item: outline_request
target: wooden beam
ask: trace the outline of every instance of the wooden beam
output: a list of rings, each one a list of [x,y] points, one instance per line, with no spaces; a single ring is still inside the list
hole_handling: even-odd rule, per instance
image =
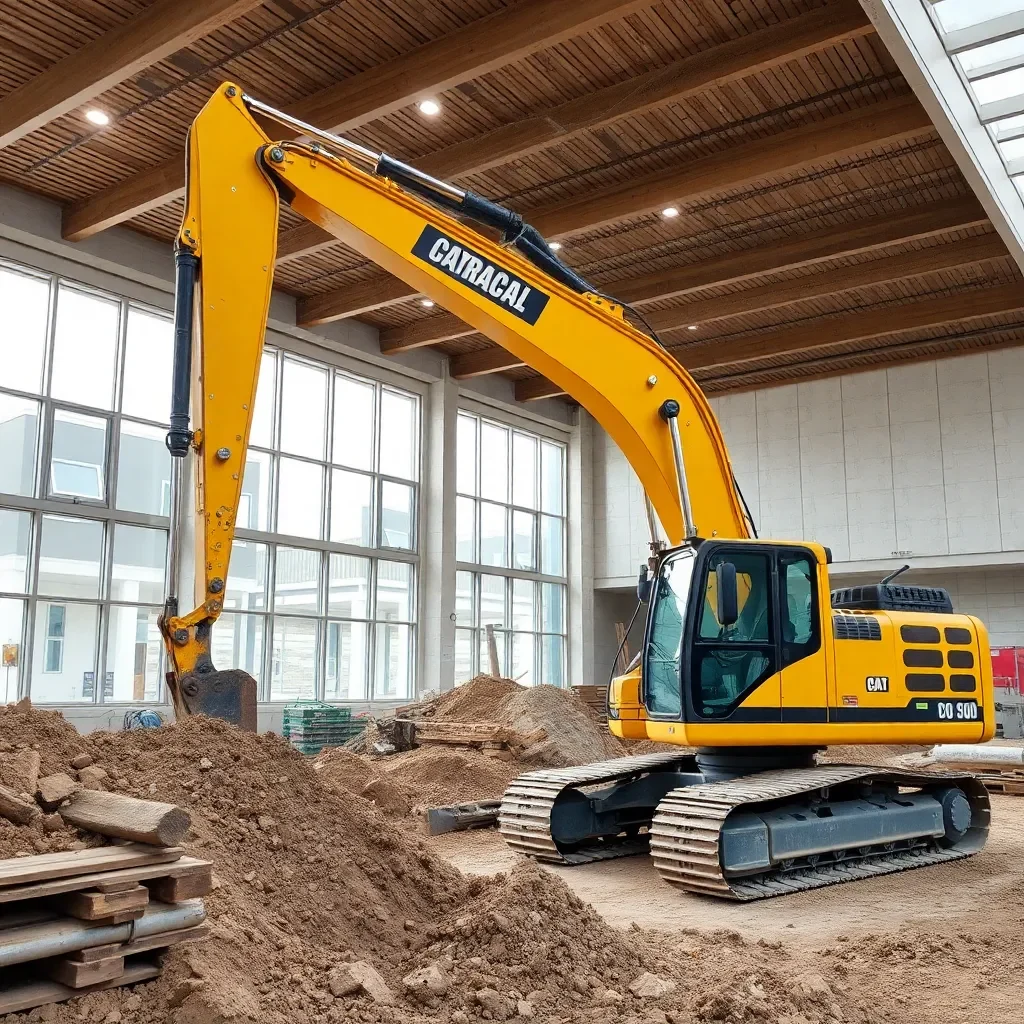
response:
[[[447,89],[538,51],[649,6],[652,0],[577,0],[572,4],[561,0],[521,0],[517,4],[487,16],[397,58],[350,77],[289,106],[292,113],[303,120],[331,131],[351,130],[411,104],[424,95]],[[179,197],[184,191],[185,167],[182,155],[144,173],[149,187],[141,189],[131,178],[71,205],[64,212],[63,237],[76,242]]]
[[[437,177],[449,178],[482,170],[532,154],[582,131],[591,130],[756,73],[848,39],[868,34],[874,30],[858,3],[844,0],[830,5],[634,77],[426,155],[415,161],[419,168]],[[331,245],[333,237],[318,228],[296,228],[282,235],[277,259],[289,259]],[[407,298],[417,294],[409,288]],[[387,279],[381,275],[382,290]]]
[[[386,354],[392,354],[475,333],[474,329],[454,315],[446,313],[438,316],[432,316],[410,324],[382,331],[380,335],[380,349]]]
[[[607,290],[622,301],[639,304],[835,259],[987,223],[986,213],[975,199],[932,204],[891,215],[882,215],[837,227],[832,227],[694,264],[609,284]],[[682,307],[648,313],[647,317],[656,330],[666,330],[704,320],[781,305],[804,298],[876,283],[883,268],[881,260],[857,267],[846,268],[705,300]],[[920,251],[884,261],[889,279],[998,256],[1007,252],[997,235],[990,234]],[[473,328],[447,314],[386,331],[389,353],[477,333]],[[514,360],[494,367],[493,372],[523,364]],[[453,376],[461,366],[460,357],[452,363]],[[439,327],[437,335],[431,335],[435,323]]]
[[[682,306],[651,311],[645,316],[654,331],[672,331],[715,320],[767,310],[797,302],[952,268],[1007,255],[1007,249],[995,232],[921,249],[913,250],[852,266],[843,266],[820,273],[763,285],[742,291],[691,302]]]
[[[818,318],[800,325],[731,340],[721,339],[698,347],[674,349],[673,354],[689,371],[739,363],[847,343],[861,339],[893,334],[1024,309],[1024,285],[1016,282],[984,289],[969,290],[897,305],[852,312],[829,318]]]
[[[933,131],[932,124],[913,96],[888,100],[747,143],[725,151],[646,174],[633,176],[626,184],[582,191],[580,199],[528,210],[523,216],[548,237],[564,236],[651,211],[671,202],[686,203],[709,193],[747,185],[759,179],[844,156],[880,144],[889,143]],[[681,286],[672,279],[706,278],[706,263],[653,275],[640,283],[661,291],[661,297],[707,284]],[[657,297],[657,293],[644,295],[642,286],[631,293],[616,285],[618,298],[631,302]],[[816,232],[815,239],[828,245],[836,231]],[[787,243],[798,250],[806,249],[807,237]],[[871,227],[877,231],[879,218]],[[767,247],[769,253],[781,247]]]
[[[499,346],[454,356],[450,361],[450,372],[452,377],[458,379],[466,379],[525,365],[522,360]]]
[[[894,98],[831,116],[696,159],[680,158],[667,168],[630,176],[626,182],[580,189],[579,198],[552,202],[524,211],[524,217],[547,237],[563,237],[655,211],[670,203],[691,201],[703,196],[749,185],[759,180],[846,157],[880,145],[891,144],[934,132],[931,120],[913,95]]]
[[[755,74],[835,44],[875,31],[858,2],[840,1],[687,57],[661,68],[657,68],[542,111],[534,115],[419,158],[416,165],[433,176],[446,177],[477,172],[531,154],[582,131],[592,130]]]
[[[382,299],[390,295],[393,301],[407,300],[408,285],[395,278],[387,278],[384,283],[388,286],[387,290],[383,289],[379,280],[375,278],[369,281],[353,283],[327,292],[300,298],[296,307],[296,320],[300,326],[311,326],[350,316],[356,316],[378,308],[382,305]]]
[[[138,14],[89,42],[5,96],[0,104],[0,148],[6,147],[85,102],[101,94],[221,26],[234,20],[260,4],[263,0],[157,0]]]
[[[289,262],[301,256],[319,251],[333,244],[338,244],[338,240],[335,236],[311,222],[306,221],[279,234],[276,263],[280,264]]]
[[[660,300],[699,289],[721,285],[783,270],[805,266],[843,256],[872,251],[890,245],[989,222],[987,216],[977,199],[971,198],[920,206],[897,214],[884,214],[838,227],[833,226],[713,259],[643,275],[608,287],[620,300],[632,303]]]
[[[514,387],[516,400],[523,402],[534,401],[550,397],[565,395],[565,391],[542,376],[517,380]]]

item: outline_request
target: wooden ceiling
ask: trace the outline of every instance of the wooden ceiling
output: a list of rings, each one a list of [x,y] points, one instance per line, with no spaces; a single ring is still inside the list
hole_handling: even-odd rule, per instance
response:
[[[229,77],[262,99],[512,206],[562,246],[561,256],[602,288],[635,306],[708,393],[721,393],[1024,342],[1024,293],[1019,272],[857,0],[392,0],[0,0],[0,179],[63,203],[65,236],[76,241],[121,223],[170,243],[179,221],[184,180],[182,141],[189,123],[216,84]],[[377,326],[385,354],[430,345],[449,355],[456,378],[505,373],[522,401],[557,395],[560,390],[443,310],[423,308],[412,290],[286,210],[275,280],[298,298],[298,321],[309,326],[351,316]],[[428,119],[415,106],[425,96],[440,101],[442,115]],[[110,114],[111,124],[97,129],[83,115],[91,107]]]

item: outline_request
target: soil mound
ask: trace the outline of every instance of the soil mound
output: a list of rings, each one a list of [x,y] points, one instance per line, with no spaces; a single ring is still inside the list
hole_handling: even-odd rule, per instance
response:
[[[479,676],[441,695],[419,709],[420,717],[452,722],[495,722],[524,737],[543,729],[544,737],[533,742],[522,751],[521,759],[529,766],[546,765],[561,767],[599,761],[624,755],[624,747],[596,717],[589,707],[570,690],[546,685],[523,687],[511,680]]]
[[[424,715],[440,720],[452,722],[484,722],[497,721],[500,708],[506,699],[524,689],[520,685],[509,679],[480,675],[440,695],[424,710]]]
[[[162,729],[78,736],[58,715],[23,707],[15,716],[0,712],[0,740],[14,742],[9,727],[16,718],[19,740],[63,759],[85,751],[109,772],[108,789],[182,805],[192,814],[192,827],[184,844],[193,855],[210,858],[215,864],[216,890],[205,900],[214,935],[209,941],[170,951],[162,978],[136,990],[111,990],[46,1011],[49,1019],[60,1021],[101,1020],[115,1010],[126,1024],[218,1024],[222,1019],[277,1024],[298,1019],[325,1022],[330,1007],[338,1020],[341,1007],[330,989],[329,972],[345,961],[368,961],[393,983],[413,947],[433,921],[463,900],[467,883],[456,870],[430,854],[420,839],[390,824],[369,801],[342,794],[324,783],[309,761],[276,736],[242,733],[221,722],[196,717]],[[5,853],[34,850],[35,829],[8,825]],[[65,844],[83,839],[68,829]]]
[[[388,780],[416,793],[417,803],[439,806],[481,799],[499,799],[511,781],[525,770],[520,763],[497,760],[469,749],[447,749],[435,747],[424,747],[395,755],[376,763]]]

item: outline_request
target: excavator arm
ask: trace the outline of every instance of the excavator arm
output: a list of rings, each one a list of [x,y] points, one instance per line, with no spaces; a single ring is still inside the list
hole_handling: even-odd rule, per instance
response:
[[[255,727],[255,684],[243,673],[214,671],[210,647],[211,627],[222,610],[272,286],[280,202],[452,312],[557,384],[593,416],[619,447],[637,475],[671,547],[695,536],[745,538],[752,535],[718,425],[697,384],[671,354],[624,319],[622,306],[590,286],[553,255],[542,238],[511,211],[338,136],[327,134],[244,95],[240,88],[227,82],[210,99],[189,130],[186,206],[176,249],[175,368],[169,448],[172,455],[172,541],[169,547],[169,593],[160,622],[171,665],[168,681],[178,713],[203,712]],[[183,615],[178,610],[178,524],[183,499],[182,462],[191,451],[196,461],[195,609]],[[256,114],[285,126],[289,138],[273,142],[256,121]]]

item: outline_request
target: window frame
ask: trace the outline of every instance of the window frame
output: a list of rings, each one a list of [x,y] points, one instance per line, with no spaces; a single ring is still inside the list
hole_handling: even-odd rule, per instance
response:
[[[484,577],[502,577],[505,581],[503,624],[494,628],[503,649],[498,652],[504,673],[512,678],[515,671],[515,636],[531,635],[533,645],[532,666],[528,673],[536,683],[550,682],[545,677],[545,641],[557,637],[561,645],[561,685],[568,686],[569,658],[569,596],[568,545],[569,443],[567,437],[556,437],[537,426],[501,418],[490,412],[461,403],[456,416],[474,420],[473,494],[459,487],[457,468],[454,500],[457,508],[460,502],[472,502],[472,560],[456,559],[456,574],[468,573],[471,581],[470,596],[471,625],[456,623],[456,651],[460,647],[459,634],[470,634],[470,674],[488,671],[484,657],[485,629],[482,594]],[[482,428],[484,424],[506,430],[505,501],[483,496],[483,461]],[[518,434],[534,442],[534,479],[535,507],[517,504],[515,500],[515,439]],[[484,505],[500,507],[504,512],[505,530],[504,565],[484,563],[482,524]],[[543,512],[543,490],[544,443],[560,450],[560,513]],[[556,519],[560,525],[562,562],[560,574],[541,572],[544,517]],[[532,582],[536,585],[532,629],[516,629],[512,621],[515,584],[516,580]],[[521,569],[514,565],[515,539],[513,526],[517,512],[532,517],[532,559],[535,569]],[[562,632],[553,632],[545,629],[544,583],[561,587]]]
[[[273,611],[267,606],[273,586],[273,546],[314,547],[322,552],[324,583],[331,553],[369,557],[376,568],[379,560],[410,564],[408,632],[408,677],[399,679],[398,700],[404,700],[405,686],[415,695],[419,672],[419,619],[421,615],[420,534],[425,411],[428,389],[424,382],[366,363],[356,369],[347,357],[268,329],[265,349],[275,361],[270,446],[252,446],[270,456],[269,531],[238,527],[236,540],[267,544],[271,562],[265,569],[264,609],[227,608],[224,614],[249,614],[263,617],[252,634],[235,633],[230,643],[258,644],[261,703],[269,697],[273,649]],[[24,382],[35,391],[0,385],[2,393],[34,404],[30,494],[0,493],[0,507],[28,515],[29,540],[24,589],[0,590],[0,597],[21,604],[19,648],[18,696],[30,695],[33,677],[45,657],[45,638],[35,652],[38,616],[52,598],[38,594],[40,540],[44,514],[98,522],[102,528],[99,593],[95,599],[57,598],[68,605],[87,605],[96,609],[91,664],[82,668],[104,681],[114,665],[114,644],[121,640],[111,632],[118,609],[129,605],[157,615],[160,607],[142,602],[135,604],[117,599],[111,580],[115,524],[169,530],[169,515],[119,509],[118,478],[123,422],[166,431],[166,423],[122,413],[125,396],[129,314],[133,309],[170,323],[171,313],[145,297],[156,293],[127,281],[106,283],[105,276],[58,260],[42,260],[42,266],[29,266],[20,259],[0,258],[0,269],[45,285],[49,294],[44,332],[40,381]],[[284,452],[285,457],[325,465],[320,524],[321,540],[276,534],[278,457],[284,358],[310,364],[325,372],[328,382],[324,452],[321,460]],[[351,469],[333,461],[335,380],[340,375],[371,386],[374,393],[372,527],[382,541],[371,547],[330,542],[330,468]],[[62,287],[118,304],[111,408],[91,407],[51,396],[58,290]],[[54,411],[58,409],[104,420],[107,426],[104,500],[50,493]],[[387,389],[414,401],[410,460],[412,480],[379,472],[380,395]],[[396,548],[383,545],[381,489],[387,480],[410,488],[409,548]],[[365,696],[331,698],[353,703],[375,700],[374,620],[367,623]],[[326,681],[326,622],[343,620],[330,614],[325,604],[318,618],[317,695],[323,694]],[[75,699],[70,689],[47,704],[136,703],[135,698],[105,698],[103,685],[95,685],[91,699]],[[144,696],[146,703],[168,705],[164,682],[165,658],[161,643],[157,674],[158,693]],[[168,512],[169,481],[164,480],[158,496],[160,513]],[[251,522],[258,523],[260,495],[252,494]],[[145,506],[155,507],[149,496],[145,496]],[[371,585],[376,602],[376,575]]]
[[[46,634],[44,640],[44,664],[41,671],[47,674],[63,674],[63,659],[67,612],[67,605],[50,602],[46,606]],[[53,633],[52,612],[56,609],[60,609],[61,613],[60,634]],[[58,656],[56,668],[50,667],[50,658],[51,644],[57,644]]]

